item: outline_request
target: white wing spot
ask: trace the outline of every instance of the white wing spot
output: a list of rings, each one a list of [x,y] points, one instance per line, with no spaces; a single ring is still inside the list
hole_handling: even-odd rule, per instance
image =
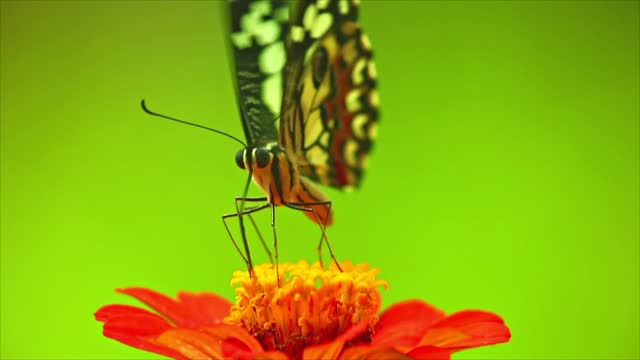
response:
[[[271,20],[266,22],[260,23],[256,26],[256,33],[255,33],[258,44],[262,46],[272,43],[279,38],[281,29],[279,25],[275,20]]]
[[[307,8],[303,16],[303,18],[302,23],[305,29],[311,29],[312,26],[315,19],[317,15],[317,9],[315,5],[314,4],[310,4]]]
[[[346,164],[352,167],[356,166],[357,164],[357,158],[356,153],[359,147],[358,143],[354,140],[350,140],[345,143],[343,150],[343,154],[344,158]]]
[[[349,5],[347,0],[340,0],[338,4],[339,12],[342,14],[348,14],[349,10]]]
[[[361,35],[361,41],[362,47],[366,50],[371,50],[371,43],[367,35],[363,33]]]
[[[360,90],[358,89],[352,89],[347,95],[345,99],[346,104],[345,104],[348,111],[352,112],[356,112],[361,106],[359,99],[360,95]]]
[[[250,9],[251,13],[254,13],[258,15],[263,15],[267,14],[271,12],[271,4],[270,2],[265,0],[266,1],[257,1],[250,4]]]
[[[360,114],[356,115],[353,119],[352,124],[352,130],[355,136],[362,139],[366,137],[365,130],[364,131],[365,126],[368,121],[368,116],[365,114]]]
[[[326,9],[330,2],[330,0],[318,0],[317,3],[318,10],[319,9]]]
[[[290,34],[291,36],[291,40],[295,42],[300,42],[304,40],[305,36],[305,32],[303,28],[299,26],[293,26],[292,25]]]
[[[281,75],[282,74],[278,73],[270,76],[262,82],[262,90],[263,102],[269,109],[273,114],[279,114],[280,110],[282,95],[282,81]]]
[[[272,44],[268,46],[260,53],[258,62],[261,72],[268,74],[274,74],[280,72],[284,66],[286,59],[285,48],[283,42],[279,41]]]
[[[241,27],[246,33],[251,34],[255,34],[255,30],[259,23],[261,15],[255,12],[251,12],[246,14],[241,18]]]
[[[251,46],[251,35],[243,32],[236,32],[238,33],[233,33],[231,34],[231,38],[232,42],[236,48],[241,49],[247,48]]]
[[[364,58],[360,58],[356,63],[353,68],[352,73],[352,82],[356,85],[360,85],[363,81],[363,70],[366,65],[366,59]]]
[[[330,13],[323,13],[316,17],[311,28],[311,36],[314,38],[319,38],[326,33],[327,30],[331,27],[333,20],[333,15]]]

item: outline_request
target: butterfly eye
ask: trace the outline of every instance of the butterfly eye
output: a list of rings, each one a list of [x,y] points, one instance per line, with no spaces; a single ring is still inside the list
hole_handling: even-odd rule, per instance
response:
[[[245,169],[244,159],[244,155],[245,149],[241,149],[243,150],[239,150],[236,154],[235,160],[237,165],[240,169]]]
[[[258,150],[257,148],[255,155],[258,167],[263,168],[267,166],[270,162],[271,158],[271,154],[267,149],[259,148]]]

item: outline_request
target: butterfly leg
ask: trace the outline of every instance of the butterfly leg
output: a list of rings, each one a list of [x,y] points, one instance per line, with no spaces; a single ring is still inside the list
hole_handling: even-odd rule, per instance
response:
[[[272,214],[271,223],[273,235],[273,243],[275,255],[276,276],[278,283],[278,287],[279,285],[279,261],[278,244],[276,230],[275,226],[276,220],[275,213],[275,204],[270,204],[271,206],[271,216]]]
[[[273,263],[273,256],[266,243],[253,217],[252,218],[251,213],[247,214],[254,229],[257,234],[262,245],[269,258],[271,263]],[[243,198],[239,197],[235,199],[236,206],[236,210],[239,214],[240,210],[239,205],[242,201],[247,202],[263,202],[268,200],[264,197],[256,198]]]
[[[271,223],[273,235],[273,243],[275,254],[275,260],[276,274],[278,280],[279,278],[279,261],[277,236],[275,226],[275,205],[271,204]],[[248,216],[269,258],[271,263],[274,264],[274,260],[273,256],[260,232],[258,227],[250,213],[247,213]],[[268,201],[268,199],[264,197],[259,198],[236,198],[236,210],[240,212],[238,205],[239,201],[256,202]]]
[[[264,239],[254,219],[251,215],[252,214],[247,214],[254,229],[257,234],[262,245],[269,258],[270,262],[273,263],[273,256]]]
[[[329,212],[331,208],[331,201],[325,201],[321,202],[295,203],[284,203],[284,205],[288,207],[296,210],[308,212],[312,213],[320,227],[322,232],[320,243],[318,249],[319,259],[322,266],[322,260],[321,251],[322,239],[326,243],[328,250],[329,248],[330,255],[334,263],[338,269],[342,272],[342,268],[336,258],[326,234],[326,225],[321,221],[320,217],[316,211],[310,206],[323,205],[329,206]]]
[[[242,222],[242,216],[247,215],[265,209],[271,205],[267,203],[266,204],[245,209],[241,211],[236,207],[236,213],[228,214],[222,216],[223,223],[228,234],[234,246],[242,258],[244,260],[250,274],[253,274],[252,262],[249,249],[248,243],[246,239],[246,235],[243,223]],[[231,217],[238,217],[241,223],[241,229],[244,243],[245,253],[241,251],[237,243],[233,237],[228,227],[226,220]],[[258,198],[244,198],[245,201],[265,201]]]
[[[325,231],[321,236],[321,237],[318,243],[317,250],[318,256],[320,260],[321,265],[322,263],[322,248],[323,240],[325,240],[330,253],[332,258],[334,262],[340,270],[341,272],[342,270],[335,257],[331,247],[328,239],[326,236],[326,224],[322,225],[320,225]],[[332,202],[328,202],[328,213],[331,213]]]

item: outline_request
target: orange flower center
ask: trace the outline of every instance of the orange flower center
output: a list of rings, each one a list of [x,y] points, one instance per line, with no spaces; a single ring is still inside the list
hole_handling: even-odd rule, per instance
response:
[[[385,281],[375,279],[379,271],[366,264],[354,265],[349,262],[341,263],[342,273],[334,266],[327,270],[318,263],[309,264],[302,261],[296,264],[284,263],[279,265],[279,280],[276,275],[275,265],[265,264],[254,267],[254,276],[250,277],[247,271],[235,271],[231,284],[236,287],[236,302],[225,322],[243,326],[260,341],[265,350],[277,350],[285,352],[294,358],[300,358],[303,348],[332,340],[355,324],[365,321],[369,323],[369,331],[364,333],[366,338],[371,335],[373,326],[378,322],[378,312],[381,305],[381,297],[377,287],[388,287]]]

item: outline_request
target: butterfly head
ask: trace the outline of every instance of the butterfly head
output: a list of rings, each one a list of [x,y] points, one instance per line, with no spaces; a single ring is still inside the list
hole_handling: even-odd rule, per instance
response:
[[[236,154],[235,160],[238,167],[242,169],[262,169],[268,167],[271,163],[275,155],[271,149],[264,147],[256,147],[254,148],[247,148],[239,150]]]

